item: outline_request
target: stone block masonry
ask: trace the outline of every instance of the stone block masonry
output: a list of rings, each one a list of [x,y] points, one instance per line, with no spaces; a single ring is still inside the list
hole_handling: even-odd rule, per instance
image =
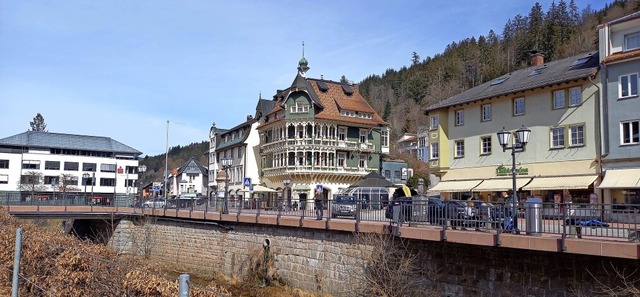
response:
[[[135,224],[131,221],[122,220],[118,224],[109,244],[120,252],[144,256],[144,249],[149,249],[149,256],[186,269],[193,273],[209,274],[213,271],[221,272],[228,276],[241,277],[249,269],[251,255],[262,255],[264,238],[269,238],[271,242],[271,253],[275,258],[275,271],[280,278],[292,286],[311,291],[342,292],[353,286],[349,282],[350,276],[362,261],[362,253],[355,243],[353,234],[345,232],[331,232],[293,228],[274,228],[269,226],[234,224],[223,224],[234,229],[229,230],[214,224],[203,224],[165,220]]]
[[[262,255],[262,245],[265,238],[270,239],[276,274],[289,285],[307,290],[326,292],[336,296],[347,296],[354,287],[354,275],[364,275],[364,262],[373,246],[366,246],[360,243],[354,233],[349,232],[237,223],[210,223],[160,219],[141,222],[120,220],[109,243],[115,249],[121,252],[156,258],[186,269],[189,273],[210,275],[213,270],[229,276],[242,277],[250,268],[252,255]],[[432,241],[408,240],[407,251],[417,256],[425,282],[435,284],[439,296],[570,296],[579,291],[587,292],[595,287],[594,276],[606,283],[615,282],[613,269],[630,272],[635,271],[640,263],[636,260],[527,250]],[[436,271],[435,277],[428,275],[427,271]]]

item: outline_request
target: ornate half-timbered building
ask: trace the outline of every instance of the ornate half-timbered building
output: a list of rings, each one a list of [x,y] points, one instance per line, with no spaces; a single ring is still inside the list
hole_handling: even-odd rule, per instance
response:
[[[389,127],[360,94],[356,85],[321,79],[306,78],[306,73],[309,69],[307,61],[303,56],[299,63],[298,72],[291,86],[284,90],[280,90],[274,95],[275,107],[263,118],[258,128],[260,139],[260,163],[261,181],[271,188],[286,187],[288,200],[304,202],[313,197],[314,189],[321,187],[326,197],[330,197],[341,189],[346,188],[370,172],[379,172],[381,155],[389,152]]]

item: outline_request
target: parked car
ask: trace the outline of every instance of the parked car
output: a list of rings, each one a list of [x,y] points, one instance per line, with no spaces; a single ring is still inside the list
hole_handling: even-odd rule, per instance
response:
[[[465,221],[468,217],[466,210],[466,205],[464,202],[457,200],[447,200],[443,203],[445,203],[445,214],[448,221],[449,219],[449,223],[452,228],[463,227]]]
[[[148,200],[143,203],[143,207],[156,208],[164,208],[165,206],[165,201],[164,199],[154,198],[155,199]]]
[[[433,196],[429,197],[425,196],[417,195],[416,196],[406,197],[398,197],[388,206],[385,213],[385,217],[389,219],[393,219],[394,209],[401,206],[401,213],[403,216],[405,221],[427,221],[431,223],[435,223],[440,224],[444,218],[444,210],[445,204],[440,198]]]
[[[356,217],[357,208],[356,197],[352,196],[339,195],[332,201],[331,210],[331,217],[334,218],[341,216]]]

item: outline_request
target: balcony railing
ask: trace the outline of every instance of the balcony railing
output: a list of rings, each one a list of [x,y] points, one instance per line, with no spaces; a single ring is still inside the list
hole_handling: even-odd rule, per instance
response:
[[[371,143],[361,143],[357,141],[348,141],[335,139],[315,138],[297,138],[295,139],[284,139],[262,145],[261,150],[262,153],[266,153],[283,150],[286,147],[294,149],[309,149],[314,148],[332,150],[336,148],[339,148],[343,150],[354,151],[371,152],[375,152],[375,145]]]
[[[378,170],[374,168],[343,167],[328,166],[306,165],[290,165],[288,166],[272,168],[263,168],[262,171],[265,176],[271,176],[290,173],[324,173],[347,174],[356,174],[361,173],[366,174],[371,172],[375,172]]]

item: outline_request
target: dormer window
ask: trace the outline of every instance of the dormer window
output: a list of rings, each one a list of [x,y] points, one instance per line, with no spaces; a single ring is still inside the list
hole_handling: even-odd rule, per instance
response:
[[[628,51],[640,48],[640,32],[636,32],[631,34],[625,35],[624,48],[625,51]]]
[[[546,69],[546,65],[545,67],[538,68],[533,70],[528,76],[535,76],[540,74]]]
[[[291,113],[308,113],[309,111],[309,106],[308,104],[300,103],[299,102],[294,105],[291,106]]]
[[[340,113],[341,116],[348,117],[353,117],[367,119],[372,119],[372,113],[358,112],[350,110],[341,110]]]
[[[345,95],[350,96],[354,93],[353,89],[350,86],[346,85],[342,85],[342,89]]]

